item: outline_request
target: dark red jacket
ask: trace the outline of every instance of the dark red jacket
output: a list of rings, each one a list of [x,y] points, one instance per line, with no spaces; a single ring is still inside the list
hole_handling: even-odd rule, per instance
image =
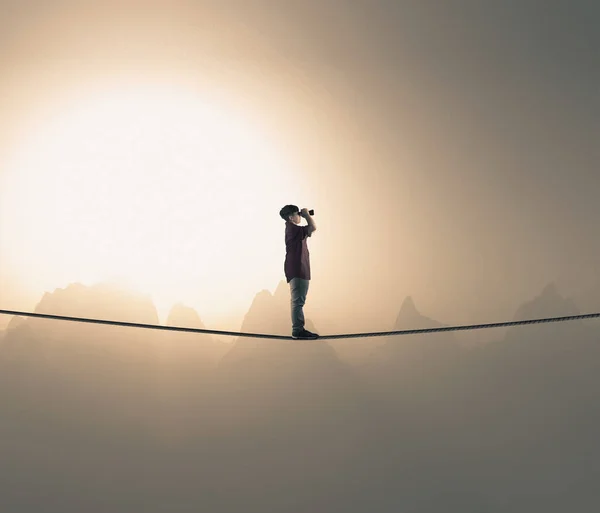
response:
[[[295,277],[310,280],[310,264],[309,253],[307,245],[307,239],[311,234],[308,225],[300,226],[286,220],[285,238],[286,254],[284,268],[287,284]]]

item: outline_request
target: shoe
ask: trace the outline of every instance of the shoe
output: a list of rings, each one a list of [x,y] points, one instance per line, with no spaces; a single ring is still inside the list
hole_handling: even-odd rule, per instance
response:
[[[297,334],[296,335],[292,334],[292,338],[295,339],[315,339],[319,338],[319,334],[313,333],[307,330],[303,329],[302,331]]]

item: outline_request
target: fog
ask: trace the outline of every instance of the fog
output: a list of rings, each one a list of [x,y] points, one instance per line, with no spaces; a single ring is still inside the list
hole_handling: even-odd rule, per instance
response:
[[[0,305],[1,309],[290,335],[289,288],[283,279],[284,226],[277,213],[285,203],[315,209],[316,231],[309,241],[312,277],[305,308],[308,329],[321,335],[493,322],[600,311],[600,244],[596,236],[600,122],[600,10],[593,2],[341,1],[109,1],[94,5],[74,1],[0,1]],[[6,511],[276,511],[531,512],[598,511],[600,502],[593,477],[598,473],[598,321],[586,321],[452,333],[323,341],[271,341],[81,325],[0,315],[0,502]],[[17,193],[13,180],[27,170],[14,166],[16,151],[41,155],[32,138],[47,121],[57,119],[94,90],[126,84],[167,84],[205,98],[218,92],[233,109],[264,126],[271,145],[293,165],[281,170],[289,184],[269,219],[250,217],[247,204],[230,205],[240,215],[222,231],[254,230],[256,243],[224,248],[199,238],[200,228],[188,227],[191,244],[200,244],[196,266],[203,267],[202,251],[224,252],[240,265],[204,270],[223,288],[205,286],[192,267],[177,270],[189,277],[179,299],[167,294],[169,274],[155,276],[165,287],[130,289],[106,284],[102,262],[85,270],[102,281],[54,274],[44,257],[62,254],[51,231],[35,232],[36,220],[50,218],[51,211],[14,212],[5,206],[29,201],[38,190],[34,179]],[[262,209],[275,193],[257,187],[246,191]],[[265,253],[264,268],[248,265],[243,255]],[[280,264],[271,265],[273,240],[281,240]],[[74,234],[66,217],[52,229]],[[18,244],[29,239],[43,241],[17,252]],[[92,165],[76,176],[84,183]],[[213,200],[228,205],[226,191]]]
[[[470,346],[458,341],[453,332],[360,339],[362,352],[345,340],[276,340],[241,337],[230,344],[206,335],[15,317],[0,338],[0,406],[3,413],[0,428],[0,503],[5,511],[216,511],[411,511],[423,513],[449,511],[595,511],[600,505],[594,477],[599,470],[600,450],[596,437],[600,422],[597,394],[600,356],[600,332],[597,320],[513,327],[497,341]],[[149,300],[101,283],[91,287],[73,284],[43,296],[35,311],[69,312],[74,316],[156,324],[156,309]],[[284,280],[274,294],[259,292],[243,321],[242,330],[286,335],[290,318]],[[517,320],[580,313],[578,307],[551,283],[516,309],[512,317]],[[407,297],[399,307],[397,319],[387,330],[440,326]],[[182,305],[174,305],[167,324],[206,328],[195,311]],[[322,331],[309,315],[307,328]]]
[[[219,90],[244,112],[270,127],[271,141],[302,172],[295,175],[296,192],[283,189],[271,221],[248,219],[240,209],[240,222],[265,223],[270,229],[257,235],[257,247],[284,236],[277,213],[288,202],[315,209],[320,234],[310,240],[313,281],[307,307],[323,312],[332,326],[328,331],[376,330],[395,316],[396,305],[409,294],[435,317],[447,323],[495,322],[510,316],[516,305],[554,280],[566,295],[585,295],[591,283],[599,279],[598,239],[592,235],[597,217],[599,108],[598,9],[588,2],[510,2],[477,4],[461,1],[438,3],[416,2],[214,2],[105,2],[93,7],[76,2],[3,2],[2,24],[0,156],[8,158],[16,144],[27,144],[27,134],[41,122],[68,107],[95,85],[125,81],[160,82],[196,87],[198,92]],[[9,241],[3,238],[0,271],[3,306],[30,310],[44,292],[82,279],[76,276],[39,287],[45,276],[27,277],[36,271],[36,253],[6,258]],[[242,278],[231,282],[230,268],[218,270],[232,300],[208,306],[201,282],[192,282],[185,301],[200,310],[213,329],[238,329],[257,287],[244,287]],[[280,268],[255,269],[265,277],[259,286],[273,291],[282,276],[284,249],[282,242]],[[157,287],[144,291],[160,302],[162,291]],[[584,311],[600,305],[581,304]],[[257,204],[261,202],[260,191],[254,191]]]

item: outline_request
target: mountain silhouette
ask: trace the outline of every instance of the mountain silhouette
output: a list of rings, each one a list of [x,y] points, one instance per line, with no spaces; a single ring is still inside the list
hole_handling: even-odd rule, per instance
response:
[[[219,382],[216,389],[221,391],[219,398],[223,427],[242,424],[262,436],[272,436],[274,431],[285,432],[291,438],[309,433],[313,436],[344,424],[358,428],[361,409],[364,405],[364,398],[358,382],[350,369],[339,360],[335,351],[326,341],[314,340],[279,340],[238,337],[231,350],[224,356],[219,364]],[[265,289],[257,294],[243,322],[241,331],[288,335],[291,331],[290,297],[288,289],[281,282],[273,296]],[[313,323],[307,317],[306,322],[307,329],[314,331]],[[298,418],[304,418],[304,427],[298,426]]]
[[[389,336],[384,338],[385,342],[371,353],[376,361],[385,364],[391,364],[400,368],[412,369],[415,364],[433,364],[435,360],[444,360],[456,354],[459,348],[457,340],[452,333],[444,332],[431,333]],[[395,331],[443,327],[448,325],[421,314],[417,308],[411,296],[407,296],[401,306],[395,322],[390,331]]]
[[[45,407],[40,408],[38,397],[62,397],[51,411],[52,420],[64,429],[76,429],[94,422],[123,432],[142,422],[170,436],[180,436],[190,430],[190,417],[204,399],[218,361],[229,348],[229,344],[216,341],[211,335],[35,318],[14,317],[2,341],[0,360],[2,379],[12,383],[12,395],[34,415],[44,415]],[[102,283],[90,286],[75,283],[45,294],[35,308],[35,312],[69,316],[154,324],[159,324],[157,310],[149,297],[122,289],[111,283]],[[205,328],[197,312],[181,304],[175,304],[168,315],[167,325]]]
[[[12,316],[9,321],[7,325],[4,329],[0,329],[0,348],[3,342],[6,335],[9,331],[14,330],[21,326],[25,324],[26,318],[19,316]]]
[[[49,321],[46,332],[32,328],[31,318],[14,321],[0,350],[0,446],[7,455],[4,475],[25,490],[82,489],[102,506],[108,490],[117,497],[131,489],[131,476],[137,476],[130,503],[139,505],[137,493],[149,498],[141,509],[158,511],[168,495],[203,504],[212,494],[220,512],[247,508],[260,512],[266,483],[282,500],[268,511],[284,511],[291,497],[306,511],[328,509],[314,502],[315,492],[328,499],[331,493],[345,497],[337,511],[368,511],[375,495],[389,498],[386,511],[484,511],[505,505],[506,488],[517,498],[546,497],[549,481],[562,487],[563,503],[550,511],[562,511],[581,497],[594,505],[598,503],[592,476],[600,457],[597,435],[600,418],[597,406],[600,346],[597,335],[579,340],[572,328],[557,337],[559,324],[514,328],[513,339],[457,350],[450,333],[389,337],[370,367],[353,369],[341,363],[327,341],[270,340],[239,337],[235,346],[224,347],[205,334],[160,331]],[[102,317],[115,318],[127,299],[140,302],[120,312],[125,320],[152,322],[153,306],[143,297],[133,297],[116,289],[93,298],[78,285],[44,296],[44,310],[100,318],[93,305],[103,305]],[[247,314],[243,330],[288,334],[289,330],[289,290],[280,284],[273,295],[260,291]],[[570,313],[574,304],[551,285],[515,310],[515,319]],[[411,296],[403,301],[393,328],[406,329],[444,325],[420,312]],[[204,328],[197,311],[179,303],[170,310],[167,324]],[[233,508],[228,500],[233,491],[242,496]],[[219,350],[232,349],[215,365]]]
[[[18,316],[12,316],[5,330],[2,331],[7,332],[10,330],[15,329],[22,325],[26,323],[27,319],[26,317]]]
[[[80,358],[87,359],[102,355],[106,356],[110,352],[122,359],[129,359],[139,344],[143,347],[144,358],[153,352],[162,335],[141,329],[30,317],[23,319],[14,316],[9,325],[14,328],[6,331],[5,344],[10,343],[10,351],[18,353],[26,350],[24,345],[15,342],[27,331],[27,340],[36,341],[42,349],[30,357],[50,359],[67,367],[69,360],[75,366],[81,363]],[[39,303],[34,307],[34,312],[77,317],[148,323],[158,323],[158,317],[156,309],[148,297],[138,295],[102,283],[90,287],[76,283],[44,294]]]
[[[586,286],[580,290],[576,292],[573,296],[574,301],[584,313],[591,313],[600,312],[600,278],[592,278]]]
[[[230,345],[218,341],[208,334],[201,334],[106,325],[100,324],[13,316],[6,331],[25,324],[47,341],[52,340],[77,342],[88,346],[93,343],[104,344],[104,347],[117,347],[119,344],[124,351],[133,344],[144,344],[144,350],[153,351],[158,350],[158,344],[169,347],[171,354],[175,349],[196,351],[197,356],[209,358],[214,365]],[[113,283],[105,282],[89,286],[78,283],[70,284],[65,288],[58,288],[52,293],[46,292],[36,306],[33,312],[86,318],[159,325],[157,309],[149,296],[124,289]],[[207,329],[194,309],[179,303],[172,307],[165,325]]]
[[[164,341],[168,346],[171,357],[176,359],[180,364],[192,366],[206,364],[216,366],[218,362],[230,348],[230,344],[217,340],[209,334],[202,334],[173,331],[168,331]],[[201,329],[207,329],[197,312],[192,308],[177,302],[169,312],[166,322],[167,326],[187,327]]]
[[[157,391],[161,385],[157,372],[158,350],[164,339],[163,332],[152,330],[39,318],[28,318],[6,333],[2,349],[2,366],[5,373],[13,376],[21,403],[30,405],[31,411],[41,413],[47,406],[38,404],[38,396],[60,397],[51,411],[53,422],[62,423],[75,418],[84,425],[93,421],[102,424],[110,424],[128,418],[132,423],[153,416],[156,409]],[[45,293],[33,312],[78,317],[158,324],[157,312],[149,297],[136,294],[106,283],[89,286],[77,283]],[[113,412],[112,417],[105,414],[109,410]]]
[[[443,324],[421,314],[417,309],[411,296],[407,296],[402,304],[395,322],[395,327],[408,326],[412,328],[418,328],[439,327],[443,326]]]
[[[247,313],[244,317],[240,332],[291,336],[292,323],[291,318],[290,291],[286,286],[285,281],[281,281],[273,295],[266,289],[258,293],[251,304]],[[232,348],[222,360],[221,365],[227,365],[237,360],[242,360],[252,357],[261,358],[261,354],[279,350],[282,346],[289,345],[290,341],[243,337],[236,337]],[[328,344],[321,342],[313,346],[305,343],[305,347],[313,347],[325,354],[333,354],[333,349]],[[314,324],[306,314],[305,309],[305,327],[310,331],[316,332]],[[295,346],[304,341],[293,341]]]
[[[46,292],[34,309],[34,313],[45,313],[57,315],[149,324],[159,324],[158,313],[150,297],[137,294],[108,283],[100,283],[90,286],[75,283],[63,288],[58,288],[52,293]],[[84,341],[109,342],[114,345],[115,338],[126,337],[130,343],[157,340],[163,335],[150,330],[98,324],[35,318],[28,318],[27,322],[35,332],[41,334],[47,340],[73,341],[81,343]]]
[[[503,342],[507,344],[521,344],[525,338],[528,342],[519,349],[523,352],[523,356],[530,351],[538,351],[547,352],[551,347],[565,349],[564,342],[581,340],[589,338],[589,331],[581,320],[562,322],[544,323],[512,327],[507,330]],[[554,283],[550,282],[543,289],[539,295],[525,302],[517,308],[512,320],[522,320],[577,315],[581,313],[574,301],[570,298],[566,298],[561,295]]]
[[[576,315],[581,313],[572,299],[563,297],[559,292],[554,282],[550,282],[544,288],[539,295],[530,300],[523,303],[517,310],[513,318],[515,320],[519,320],[531,318]]]

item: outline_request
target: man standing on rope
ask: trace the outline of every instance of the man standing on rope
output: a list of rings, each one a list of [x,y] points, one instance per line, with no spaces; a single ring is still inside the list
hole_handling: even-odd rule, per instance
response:
[[[286,280],[290,284],[291,302],[292,339],[317,339],[319,335],[304,329],[305,320],[303,310],[309,286],[310,276],[310,264],[307,240],[316,229],[315,222],[305,207],[300,211],[296,205],[286,205],[280,210],[280,215],[286,222],[285,236],[286,254],[284,269]],[[308,225],[300,226],[302,216],[307,220]]]

